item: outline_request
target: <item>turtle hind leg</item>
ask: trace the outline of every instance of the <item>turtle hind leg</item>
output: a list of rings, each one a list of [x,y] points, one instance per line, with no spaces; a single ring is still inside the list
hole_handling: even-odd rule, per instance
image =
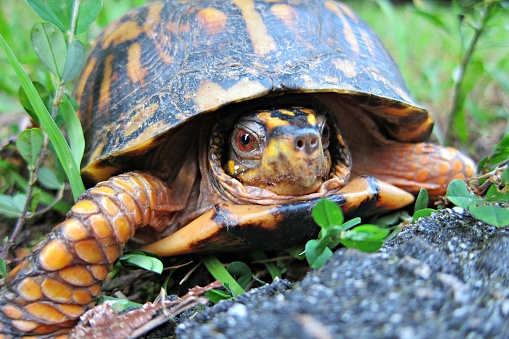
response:
[[[114,262],[121,254],[125,243],[134,233],[137,227],[149,225],[157,228],[166,224],[175,207],[172,203],[172,192],[163,181],[147,173],[131,172],[114,177],[88,190],[72,208],[66,220],[53,229],[46,239],[34,247],[33,251],[5,277],[5,284],[0,297],[0,338],[16,337],[24,335],[39,335],[64,332],[75,323],[81,314],[94,305],[96,298],[101,294],[101,283],[106,277]]]
[[[421,187],[426,189],[431,198],[445,195],[448,183],[454,179],[466,180],[475,174],[475,162],[456,149],[428,143],[409,144],[391,143],[375,150],[366,155],[359,156],[356,160],[354,156],[353,174],[368,174],[380,179],[411,193],[417,195]]]

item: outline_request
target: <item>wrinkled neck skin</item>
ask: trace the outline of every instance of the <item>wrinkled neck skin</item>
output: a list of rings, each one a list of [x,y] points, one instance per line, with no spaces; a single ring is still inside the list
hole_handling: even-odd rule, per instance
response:
[[[200,199],[199,206],[212,205],[219,202],[226,201],[238,204],[249,204],[268,205],[283,204],[321,198],[332,195],[340,189],[348,182],[351,164],[350,155],[333,117],[328,117],[332,133],[329,149],[332,161],[331,170],[326,180],[313,192],[301,195],[285,195],[277,194],[265,188],[255,186],[245,185],[225,172],[222,161],[227,148],[225,144],[229,140],[228,136],[231,131],[232,118],[221,121],[215,125],[208,142],[201,142],[199,151],[200,171],[202,175]]]

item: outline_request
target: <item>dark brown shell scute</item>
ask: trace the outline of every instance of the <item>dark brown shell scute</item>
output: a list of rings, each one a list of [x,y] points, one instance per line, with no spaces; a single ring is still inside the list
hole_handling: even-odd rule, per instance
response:
[[[175,1],[158,3],[137,10],[106,31],[91,54],[89,64],[83,73],[88,75],[78,87],[77,94],[81,102],[80,111],[84,125],[87,146],[83,166],[97,167],[97,161],[136,149],[151,147],[153,138],[166,133],[195,115],[216,110],[222,106],[274,94],[334,92],[340,94],[359,97],[366,107],[386,108],[403,111],[403,116],[422,121],[414,114],[427,116],[427,111],[413,104],[397,66],[368,26],[347,7],[334,1],[300,0],[288,4],[264,1],[230,1],[216,0],[182,3]],[[399,124],[398,117],[393,117],[393,123]]]

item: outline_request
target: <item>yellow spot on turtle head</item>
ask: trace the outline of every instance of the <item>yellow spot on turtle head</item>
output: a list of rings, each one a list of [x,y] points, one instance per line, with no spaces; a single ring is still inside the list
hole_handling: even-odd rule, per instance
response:
[[[308,112],[307,118],[308,124],[311,125],[316,125],[317,122],[316,117],[314,114],[309,114]]]
[[[292,111],[284,109],[279,109],[278,111],[283,114],[286,115],[291,116],[295,116],[295,113]]]
[[[216,34],[221,32],[225,29],[227,22],[227,15],[223,12],[219,10],[212,8],[205,8],[207,9],[200,10],[197,14],[197,20],[200,26],[205,30],[207,34],[211,35]]]
[[[235,164],[234,160],[230,160],[227,162],[226,169],[229,175],[234,175],[235,173]]]

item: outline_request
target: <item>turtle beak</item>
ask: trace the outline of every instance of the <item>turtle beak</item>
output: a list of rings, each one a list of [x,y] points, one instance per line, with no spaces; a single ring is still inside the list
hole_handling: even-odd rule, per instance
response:
[[[269,141],[262,158],[260,166],[254,171],[248,171],[242,174],[240,179],[244,182],[251,182],[256,181],[255,186],[263,187],[279,195],[295,196],[313,193],[317,190],[324,181],[328,174],[330,169],[330,157],[327,150],[324,152],[321,141],[321,137],[319,133],[316,129],[308,128],[310,129],[299,129],[293,133],[286,133],[280,136],[275,136]]]

